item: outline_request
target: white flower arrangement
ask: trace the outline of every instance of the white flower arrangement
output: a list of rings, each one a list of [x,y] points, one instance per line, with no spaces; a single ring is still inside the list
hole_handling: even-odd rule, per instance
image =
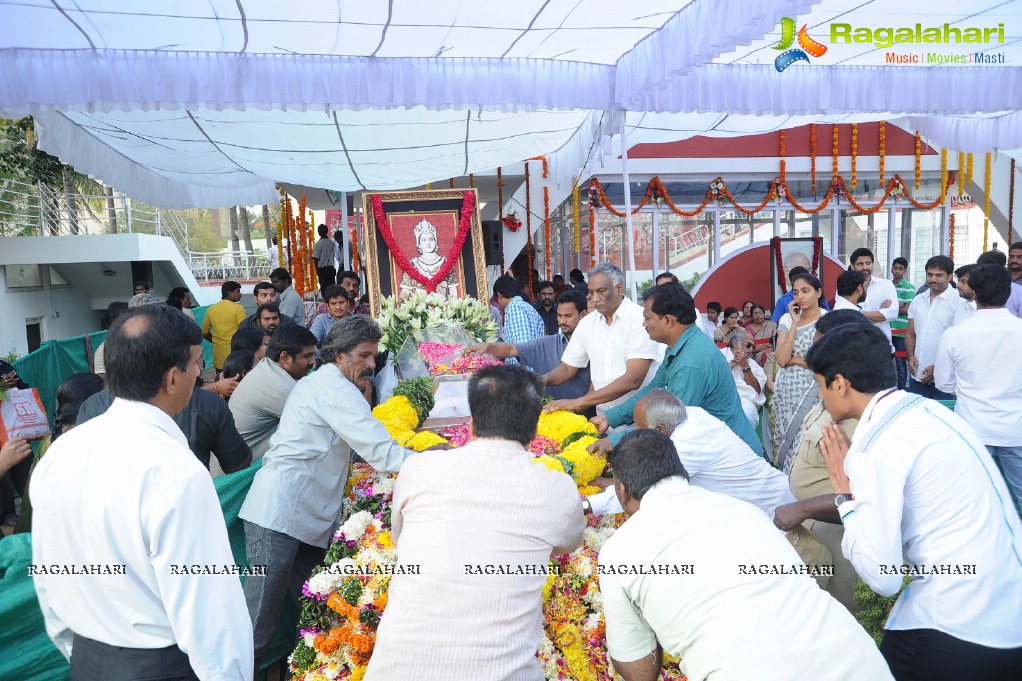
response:
[[[396,297],[385,298],[382,302],[381,313],[377,320],[383,333],[381,344],[394,354],[398,351],[410,335],[418,336],[430,331],[461,327],[470,335],[480,341],[488,342],[496,339],[496,327],[491,318],[487,304],[477,299],[468,297],[450,301],[438,294],[428,294],[417,292],[399,306]]]

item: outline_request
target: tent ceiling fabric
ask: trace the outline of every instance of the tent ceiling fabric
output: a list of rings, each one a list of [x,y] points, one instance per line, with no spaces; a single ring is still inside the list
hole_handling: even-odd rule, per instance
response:
[[[492,3],[441,0],[307,0],[287,8],[267,0],[182,0],[158,6],[121,0],[0,0],[0,69],[0,116],[34,115],[39,125],[41,148],[136,198],[167,207],[264,203],[274,199],[273,181],[340,190],[403,188],[508,165],[538,154],[547,154],[555,183],[588,173],[604,153],[620,153],[619,134],[627,119],[629,143],[678,140],[698,134],[740,136],[813,122],[891,120],[921,131],[932,144],[970,151],[1022,149],[1021,100],[1022,2],[975,0],[967,5],[915,0],[892,3],[869,0],[651,0],[630,4],[612,0],[523,0],[494,9]],[[1000,55],[1005,66],[884,65],[887,51],[872,44],[830,41],[832,21],[857,27],[948,26],[959,29],[1004,26],[1003,44],[894,46],[902,50]],[[828,45],[828,53],[778,73],[773,66],[783,16]]]

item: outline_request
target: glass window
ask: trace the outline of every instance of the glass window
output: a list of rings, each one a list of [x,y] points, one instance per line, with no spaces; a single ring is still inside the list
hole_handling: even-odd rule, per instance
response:
[[[941,208],[927,211],[911,208],[897,208],[895,215],[895,239],[900,255],[908,259],[909,267],[906,278],[918,287],[925,282],[925,263],[931,256],[941,253]]]
[[[714,226],[714,213],[705,211],[692,218],[680,216],[672,212],[660,214],[660,228],[664,233],[667,245],[668,268],[689,288],[709,269],[712,253],[712,237]]]
[[[773,210],[763,210],[750,216],[740,211],[723,211],[720,218],[721,238],[720,252],[722,258],[752,243],[769,241],[773,235]]]

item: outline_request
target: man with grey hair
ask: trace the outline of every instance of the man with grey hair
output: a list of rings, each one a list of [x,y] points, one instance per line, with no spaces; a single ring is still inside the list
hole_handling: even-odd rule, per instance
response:
[[[758,507],[772,519],[777,506],[795,501],[783,472],[773,468],[723,422],[701,408],[684,405],[680,399],[665,389],[657,388],[650,391],[637,402],[634,412],[635,425],[639,428],[660,430],[675,443],[681,462],[689,473],[691,484],[745,501]],[[611,487],[600,494],[589,498],[595,512],[622,512]],[[623,432],[602,439],[590,446],[591,451],[609,452],[623,437]]]
[[[556,400],[545,406],[545,411],[564,409],[580,412],[594,406],[598,414],[628,399],[633,393],[651,380],[663,355],[664,347],[650,339],[643,325],[643,308],[624,296],[624,273],[612,263],[600,263],[588,272],[589,296],[596,313],[587,315],[580,321],[563,353],[560,364],[542,377],[547,386],[557,386],[571,379],[582,368],[589,366],[592,384],[591,390],[580,398],[569,400]]]
[[[266,566],[265,575],[247,577],[244,593],[253,623],[256,667],[277,627],[286,590],[297,600],[313,568],[321,562],[337,523],[352,454],[356,453],[379,471],[396,473],[413,452],[397,445],[382,424],[374,418],[362,393],[371,381],[382,331],[373,319],[357,315],[343,318],[332,327],[320,351],[324,366],[295,385],[284,407],[279,424],[239,514],[244,521],[249,564]]]

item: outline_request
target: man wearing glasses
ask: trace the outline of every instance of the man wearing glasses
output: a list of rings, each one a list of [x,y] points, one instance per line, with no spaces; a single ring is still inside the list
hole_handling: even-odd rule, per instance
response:
[[[732,338],[729,347],[721,349],[728,362],[741,400],[743,411],[754,429],[759,420],[759,408],[765,404],[765,390],[767,379],[765,372],[759,364],[751,358],[755,345],[750,334],[745,333]]]

